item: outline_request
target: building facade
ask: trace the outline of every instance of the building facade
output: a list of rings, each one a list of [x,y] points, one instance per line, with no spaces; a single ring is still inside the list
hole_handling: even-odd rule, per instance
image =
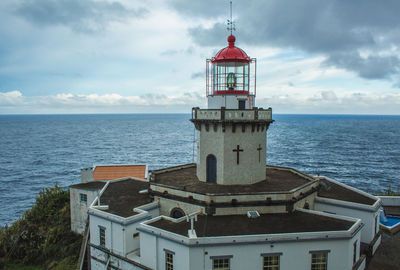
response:
[[[87,199],[91,201],[87,211],[89,219],[89,268],[94,269],[155,269],[159,270],[216,269],[254,269],[271,270],[312,269],[348,270],[365,268],[365,254],[372,255],[380,241],[378,215],[381,202],[379,198],[325,177],[308,175],[292,168],[266,165],[266,142],[268,126],[273,123],[271,108],[264,109],[256,107],[255,65],[257,61],[235,45],[236,38],[231,35],[228,39],[228,45],[207,61],[207,109],[193,108],[191,119],[198,133],[198,151],[197,162],[152,171],[147,179],[129,178],[105,182],[100,189],[88,191]],[[78,200],[76,192],[72,192],[71,199]],[[83,211],[76,202],[70,206]]]

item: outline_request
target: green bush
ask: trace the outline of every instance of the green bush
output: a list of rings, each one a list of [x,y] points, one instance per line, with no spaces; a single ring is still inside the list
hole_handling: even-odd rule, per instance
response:
[[[49,188],[42,190],[36,198],[36,201],[30,210],[26,211],[22,217],[10,226],[7,226],[0,231],[0,267],[2,261],[4,265],[16,264],[33,265],[43,266],[46,269],[57,269],[58,264],[63,268],[58,269],[74,269],[78,258],[82,237],[70,231],[70,215],[69,192],[56,185],[55,187]]]

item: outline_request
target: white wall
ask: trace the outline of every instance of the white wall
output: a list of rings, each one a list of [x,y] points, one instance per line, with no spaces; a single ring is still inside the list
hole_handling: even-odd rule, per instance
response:
[[[86,223],[88,217],[87,210],[90,205],[94,200],[98,194],[99,190],[91,190],[75,188],[70,188],[70,201],[71,223],[71,230],[79,234],[83,234],[85,229]],[[80,194],[87,194],[87,203],[85,203],[80,201]]]
[[[368,244],[372,241],[376,234],[379,229],[379,222],[376,222],[376,219],[379,213],[377,208],[376,212],[370,212],[365,210],[359,209],[349,208],[352,206],[357,206],[358,204],[347,202],[339,204],[332,204],[335,200],[328,199],[324,198],[317,198],[314,204],[315,210],[346,216],[353,217],[361,219],[364,226],[361,236],[361,241]],[[347,203],[350,207],[346,207]],[[331,203],[326,203],[330,201]]]
[[[130,270],[135,270],[144,269],[141,267],[133,264],[124,260],[122,260],[114,256],[111,256],[105,252],[102,251],[93,247],[91,247],[91,255],[100,260],[93,259],[92,257],[91,262],[91,268],[94,270],[106,270],[106,264],[109,259],[110,259],[109,266],[113,266],[119,268],[117,269]],[[107,269],[115,269],[111,267]]]
[[[202,246],[194,246],[190,247],[147,233],[142,233],[141,251],[142,263],[149,267],[162,270],[165,269],[165,255],[164,248],[174,252],[174,269],[179,270],[190,270],[212,269],[212,256],[232,255],[233,256],[230,260],[231,266],[231,270],[256,269],[262,269],[262,253],[283,253],[280,257],[280,270],[306,269],[310,269],[311,261],[311,256],[310,251],[323,250],[331,250],[328,254],[328,269],[351,270],[353,265],[353,246],[354,240],[360,242],[360,232],[354,235],[352,239],[317,241],[281,242],[257,244],[218,245]]]
[[[400,206],[400,196],[376,196],[379,197],[381,199],[383,207],[384,206]]]
[[[212,124],[207,132],[204,124],[202,124],[199,139],[198,163],[197,170],[197,175],[201,181],[206,181],[206,159],[209,154],[213,154],[216,158],[217,162],[217,184],[251,184],[265,179],[266,167],[266,128],[259,127],[258,132],[256,126],[253,133],[251,125],[247,124],[244,132],[242,132],[242,125],[236,125],[235,132],[232,132],[232,125],[226,126],[224,133],[222,130],[222,125],[219,123],[216,132]],[[238,144],[243,151],[239,153],[239,164],[237,164],[237,153],[232,151],[236,148]],[[261,145],[260,158],[257,148]]]
[[[238,100],[246,100],[246,105],[245,109],[253,109],[249,107],[249,103],[248,96],[246,95],[234,95],[228,94],[230,95],[220,95],[208,96],[208,109],[221,109],[219,108],[224,107],[227,109],[238,109]],[[255,104],[252,105],[255,106]]]
[[[106,215],[103,217],[91,214],[90,217],[90,221],[91,243],[95,245],[100,245],[99,233],[99,226],[106,228],[105,234],[106,238],[106,243],[105,248],[118,255],[125,256],[133,251],[139,249],[140,245],[140,238],[138,237],[134,238],[133,235],[138,232],[137,229],[140,223],[144,221],[144,219],[139,217],[139,215],[137,221],[133,220],[126,225],[118,222],[112,221],[108,219]],[[146,212],[147,214],[151,214],[151,218],[159,215],[159,208],[153,208]],[[150,219],[150,217],[146,217],[146,219]]]

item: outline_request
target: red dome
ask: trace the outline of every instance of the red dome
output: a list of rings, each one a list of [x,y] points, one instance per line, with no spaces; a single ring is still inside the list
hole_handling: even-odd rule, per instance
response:
[[[247,63],[251,62],[251,60],[248,56],[243,50],[239,48],[234,45],[236,38],[232,35],[230,35],[227,39],[229,46],[219,51],[216,55],[212,60],[213,63],[218,62],[247,62]]]

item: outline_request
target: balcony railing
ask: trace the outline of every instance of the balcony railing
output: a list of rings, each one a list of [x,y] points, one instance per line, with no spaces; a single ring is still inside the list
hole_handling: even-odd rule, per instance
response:
[[[244,110],[226,109],[223,107],[220,109],[201,109],[196,107],[192,109],[192,120],[208,120],[221,121],[219,120],[228,121],[251,121],[255,120],[262,121],[272,121],[272,109],[270,108],[266,109],[258,108]]]

